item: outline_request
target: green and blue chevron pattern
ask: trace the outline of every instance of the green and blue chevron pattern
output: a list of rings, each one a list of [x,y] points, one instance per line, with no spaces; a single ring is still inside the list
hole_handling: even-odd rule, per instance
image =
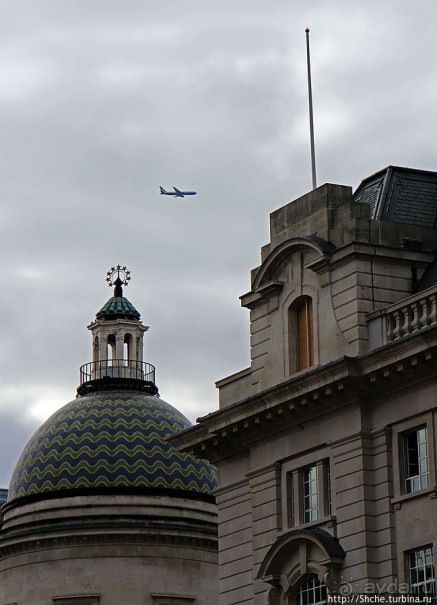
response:
[[[106,391],[81,397],[67,404],[48,419],[33,436],[25,448],[14,471],[10,485],[8,501],[27,496],[44,494],[64,490],[110,488],[159,488],[209,494],[216,488],[216,469],[205,461],[177,451],[166,439],[192,425],[179,411],[156,396],[151,396],[131,391]]]

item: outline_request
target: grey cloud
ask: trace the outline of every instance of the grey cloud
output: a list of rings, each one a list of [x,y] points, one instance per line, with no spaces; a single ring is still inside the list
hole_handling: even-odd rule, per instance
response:
[[[0,488],[8,488],[10,479],[14,467],[26,443],[36,429],[38,422],[35,420],[26,422],[20,419],[15,409],[5,410],[0,407]]]
[[[337,182],[356,186],[362,178],[390,163],[433,169],[436,165],[434,60],[437,43],[433,32],[437,7],[425,1],[390,0],[357,4],[346,0],[322,2],[247,0],[168,1],[161,3],[111,0],[13,1],[2,2],[0,27],[0,242],[3,264],[0,309],[2,320],[0,356],[1,469],[5,478],[27,437],[40,420],[25,413],[44,392],[66,394],[64,403],[75,396],[79,365],[90,360],[91,348],[86,326],[111,293],[103,279],[109,265],[120,262],[132,268],[133,280],[126,293],[151,327],[146,337],[146,358],[157,366],[161,395],[193,419],[214,409],[218,402],[213,381],[249,365],[248,313],[240,308],[238,297],[249,289],[249,271],[259,264],[259,248],[268,240],[268,213],[310,188],[307,115],[304,28],[310,26],[319,182]],[[161,198],[158,185],[187,187],[200,191],[196,199],[180,201]]]

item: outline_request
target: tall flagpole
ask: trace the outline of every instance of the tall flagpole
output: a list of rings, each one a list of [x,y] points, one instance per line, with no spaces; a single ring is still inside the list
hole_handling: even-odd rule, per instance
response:
[[[309,114],[310,130],[311,155],[312,175],[312,186],[314,190],[317,186],[316,171],[315,150],[314,135],[313,110],[312,93],[311,76],[310,57],[309,34],[310,30],[306,27],[306,43],[307,65],[308,89]]]

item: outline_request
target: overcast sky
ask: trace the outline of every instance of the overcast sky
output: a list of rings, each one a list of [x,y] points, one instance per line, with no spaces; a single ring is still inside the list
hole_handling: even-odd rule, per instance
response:
[[[329,0],[160,0],[3,0],[0,7],[0,220],[2,271],[0,373],[0,487],[7,487],[13,467],[29,436],[52,412],[75,397],[79,366],[91,360],[91,339],[86,327],[112,293],[105,283],[105,272],[114,264],[128,265],[133,278],[125,293],[150,327],[145,340],[145,359],[157,366],[157,382],[161,396],[193,420],[218,408],[215,381],[249,364],[248,311],[240,308],[238,297],[250,289],[249,271],[259,264],[259,248],[268,241],[268,213],[311,189],[305,58],[305,28],[310,26],[318,181],[357,186],[363,178],[390,164],[435,170],[437,155],[437,36],[437,4],[432,0]],[[159,195],[159,186],[195,189],[199,195],[179,201]]]

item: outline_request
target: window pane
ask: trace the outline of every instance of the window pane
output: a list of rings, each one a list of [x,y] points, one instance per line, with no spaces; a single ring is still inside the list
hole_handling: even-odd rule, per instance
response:
[[[316,576],[311,575],[301,584],[295,598],[295,605],[325,605],[327,602],[327,590],[325,585],[320,583],[320,582]]]
[[[405,489],[406,493],[412,493],[429,487],[429,471],[428,448],[428,443],[427,428],[423,427],[407,433],[403,436],[405,479]]]
[[[302,475],[303,481],[304,503],[303,501],[304,509],[304,521],[305,523],[317,520],[319,517],[319,504],[318,481],[318,467],[315,466],[304,468]]]
[[[294,489],[294,482],[292,473],[288,473],[288,484],[287,488],[288,494],[288,506],[289,522],[289,526],[292,527],[295,525],[295,512]]]
[[[409,553],[409,576],[411,593],[422,595],[431,595],[435,597],[434,553],[432,547],[423,547],[425,548],[418,549]]]

